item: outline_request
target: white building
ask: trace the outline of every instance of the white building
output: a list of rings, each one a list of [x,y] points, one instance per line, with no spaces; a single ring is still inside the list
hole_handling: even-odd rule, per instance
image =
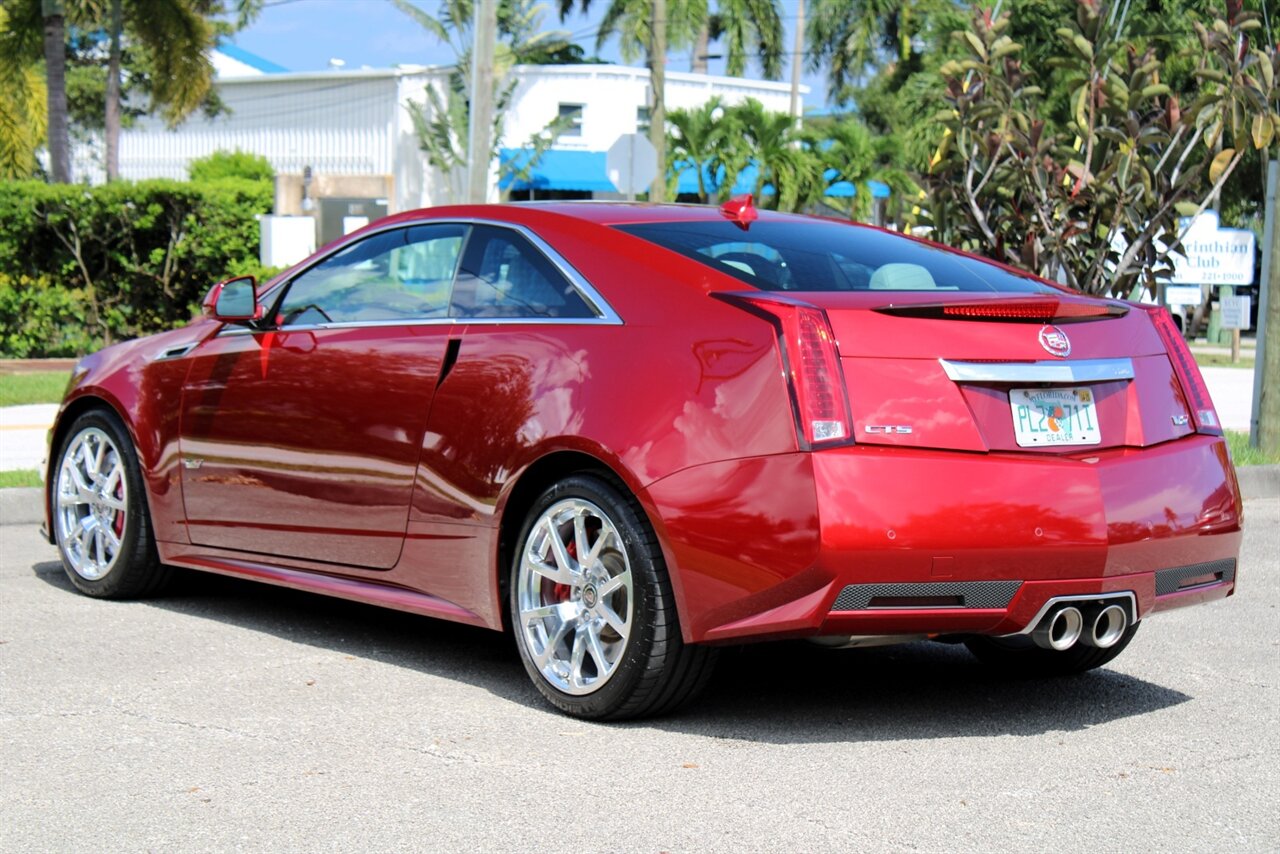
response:
[[[407,104],[427,102],[426,87],[435,87],[443,97],[448,69],[420,67],[290,73],[230,45],[215,55],[218,92],[228,111],[212,120],[197,114],[173,131],[154,118],[142,119],[121,137],[120,164],[122,178],[186,178],[188,162],[218,150],[242,150],[266,156],[277,172],[276,214],[319,214],[321,243],[341,232],[343,218],[349,227],[360,218],[453,201],[457,177],[438,174],[420,149]],[[649,71],[601,63],[563,66],[518,66],[512,72],[517,85],[505,120],[502,147],[510,157],[559,115],[581,116],[532,170],[529,181],[514,185],[516,192],[534,187],[537,193],[618,198],[605,173],[604,154],[619,135],[646,129]],[[787,111],[791,92],[787,84],[668,71],[665,91],[668,109],[699,106],[717,94],[730,104],[754,97],[771,110]],[[498,199],[496,163],[491,198]],[[94,165],[78,173],[94,176]]]

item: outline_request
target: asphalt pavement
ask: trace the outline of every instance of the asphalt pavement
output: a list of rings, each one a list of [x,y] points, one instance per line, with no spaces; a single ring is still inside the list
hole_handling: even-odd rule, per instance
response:
[[[186,572],[162,599],[108,603],[80,596],[68,584],[54,551],[26,524],[0,528],[0,851],[409,850],[548,851],[1275,851],[1280,835],[1280,635],[1280,498],[1249,501],[1239,594],[1228,600],[1151,617],[1126,652],[1105,670],[1063,681],[1005,681],[982,668],[961,648],[929,643],[839,652],[794,642],[727,650],[706,696],[688,711],[666,719],[621,725],[584,724],[548,710],[530,685],[509,639],[493,633],[217,576]]]

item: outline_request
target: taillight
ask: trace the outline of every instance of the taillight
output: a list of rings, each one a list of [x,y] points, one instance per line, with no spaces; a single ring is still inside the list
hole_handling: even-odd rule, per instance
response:
[[[1186,398],[1192,407],[1197,431],[1205,434],[1222,435],[1222,429],[1207,386],[1187,344],[1168,311],[1162,307],[1146,307],[1157,332],[1160,336]]]
[[[719,298],[769,320],[778,332],[783,362],[791,394],[794,413],[802,446],[812,448],[852,443],[853,435],[849,404],[836,340],[825,312],[821,309],[792,299],[739,294],[715,294]]]

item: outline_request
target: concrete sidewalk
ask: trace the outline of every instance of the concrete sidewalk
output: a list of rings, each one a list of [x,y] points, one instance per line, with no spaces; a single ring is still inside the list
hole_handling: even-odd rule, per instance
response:
[[[35,404],[0,408],[0,471],[39,469],[46,453],[46,435],[56,416],[59,404]]]

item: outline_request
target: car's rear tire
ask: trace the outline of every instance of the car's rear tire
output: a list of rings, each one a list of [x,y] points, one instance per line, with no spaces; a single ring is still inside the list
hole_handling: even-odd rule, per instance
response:
[[[1136,633],[1140,624],[1136,622],[1129,625],[1116,643],[1109,648],[1099,648],[1077,643],[1066,650],[1056,651],[1037,646],[1027,636],[1003,637],[972,636],[965,638],[964,643],[973,655],[985,664],[1020,677],[1051,677],[1078,674],[1100,667],[1112,661],[1125,649]]]
[[[530,509],[518,538],[511,568],[510,610],[520,656],[536,688],[559,710],[584,719],[616,720],[664,714],[691,700],[709,679],[717,650],[683,643],[670,582],[657,539],[636,499],[600,476],[580,473],[560,481],[542,494]]]
[[[57,451],[58,466],[50,473],[54,480],[51,492],[52,525],[67,577],[80,592],[99,598],[137,598],[157,592],[169,578],[170,570],[159,562],[137,456],[127,431],[114,414],[97,408],[80,415],[69,428]]]

